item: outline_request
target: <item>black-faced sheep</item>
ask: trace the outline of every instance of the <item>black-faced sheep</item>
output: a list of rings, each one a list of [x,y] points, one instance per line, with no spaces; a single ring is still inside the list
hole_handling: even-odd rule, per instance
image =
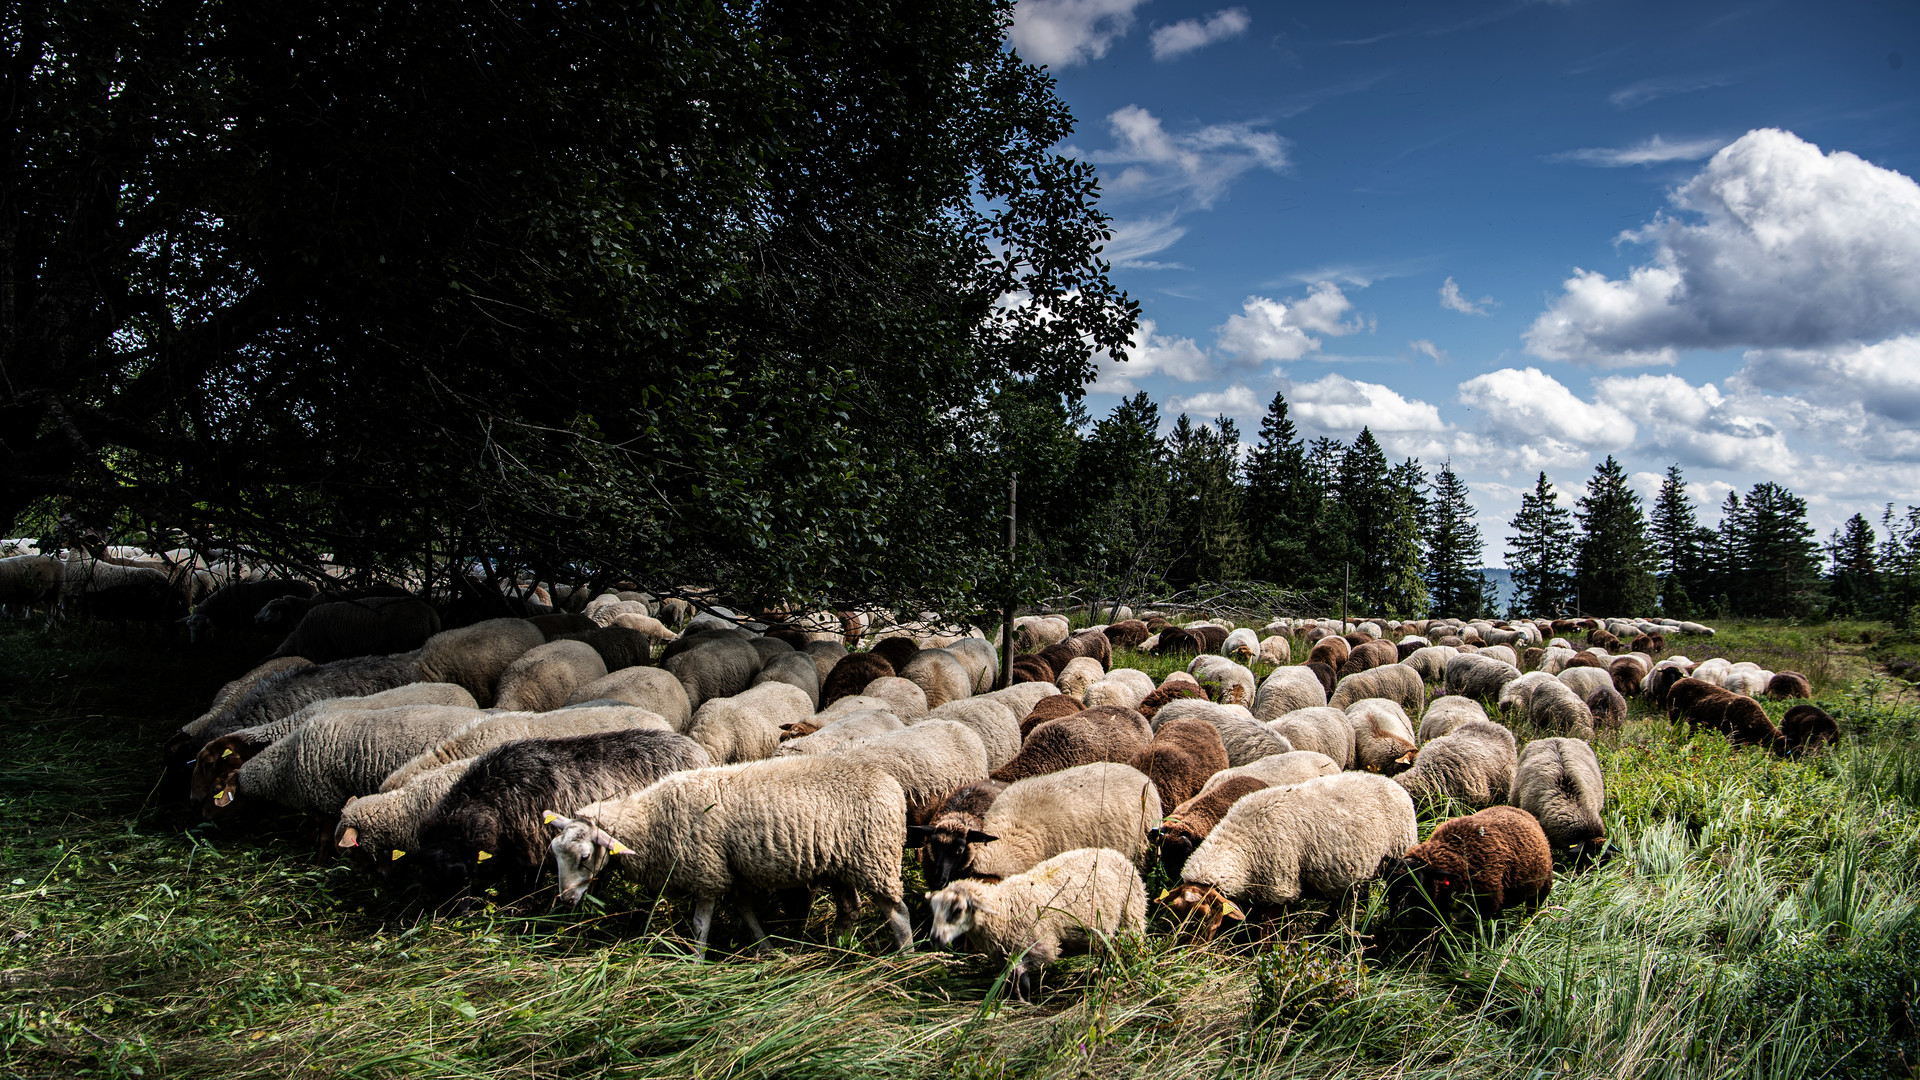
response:
[[[1550,893],[1553,874],[1552,854],[1547,837],[1535,817],[1511,806],[1495,806],[1441,823],[1426,842],[1409,849],[1397,869],[1388,875],[1389,908],[1397,913],[1408,909],[1424,896],[1442,916],[1450,913],[1456,900],[1467,900],[1483,915],[1491,915],[1511,906],[1542,903]]]
[[[1017,957],[1008,979],[1014,997],[1028,998],[1037,990],[1043,970],[1064,953],[1086,951],[1095,939],[1121,931],[1144,933],[1146,900],[1144,884],[1134,864],[1119,852],[1108,849],[1077,849],[1052,857],[1027,871],[994,883],[972,880],[958,881],[930,895],[933,940],[944,945],[964,938],[969,948],[999,963]]]
[[[1174,807],[1150,833],[1149,837],[1158,847],[1163,868],[1170,877],[1176,877],[1192,853],[1240,798],[1269,786],[1266,781],[1252,775],[1240,775],[1213,786]]]
[[[990,838],[984,832],[984,815],[998,796],[1008,788],[1008,783],[988,779],[967,784],[948,794],[930,820],[924,825],[909,822],[907,843],[919,848],[924,880],[930,889],[940,889],[966,872],[970,844],[987,843]]]

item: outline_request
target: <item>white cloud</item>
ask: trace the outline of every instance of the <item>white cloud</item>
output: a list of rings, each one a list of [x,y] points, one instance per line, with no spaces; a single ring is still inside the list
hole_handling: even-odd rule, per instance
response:
[[[1416,339],[1409,342],[1409,347],[1417,353],[1425,355],[1440,363],[1449,362],[1451,358],[1446,351],[1440,348],[1430,339]]]
[[[1191,338],[1159,335],[1154,319],[1141,319],[1130,342],[1125,363],[1104,354],[1096,359],[1096,381],[1087,387],[1089,393],[1131,394],[1139,388],[1134,380],[1156,374],[1168,376],[1183,382],[1193,382],[1212,377],[1217,373],[1213,361]]]
[[[1874,340],[1920,327],[1920,184],[1841,150],[1829,154],[1785,131],[1764,128],[1749,133],[1717,153],[1702,171],[1670,196],[1674,205],[1698,220],[1666,215],[1620,239],[1655,245],[1655,259],[1618,280],[1580,269],[1524,335],[1530,352],[1542,358],[1608,364],[1674,363],[1680,349],[1746,346],[1774,349],[1811,349]]]
[[[1236,382],[1223,390],[1206,392],[1188,396],[1175,396],[1168,399],[1163,415],[1171,417],[1184,413],[1192,417],[1207,418],[1223,415],[1242,420],[1256,420],[1265,414],[1266,402],[1260,401],[1249,387]]]
[[[1194,19],[1185,20],[1156,29],[1151,36],[1152,51],[1156,60],[1172,59],[1214,43],[1232,38],[1244,33],[1250,25],[1250,19],[1244,8],[1229,8],[1217,12],[1210,18],[1204,20]]]
[[[1732,80],[1721,76],[1688,75],[1645,79],[1619,88],[1609,95],[1609,101],[1618,108],[1634,108],[1662,97],[1730,85]]]
[[[1158,118],[1140,106],[1130,105],[1113,112],[1107,119],[1116,144],[1111,150],[1085,152],[1069,149],[1070,153],[1097,164],[1120,166],[1118,173],[1109,176],[1103,171],[1103,190],[1117,198],[1174,196],[1203,209],[1211,206],[1237,177],[1257,167],[1282,172],[1288,167],[1287,142],[1279,136],[1247,124],[1217,124],[1178,134],[1167,132]]]
[[[1779,349],[1747,351],[1740,378],[1757,388],[1781,391],[1798,391],[1809,402],[1832,406],[1860,405],[1865,412],[1908,427],[1920,426],[1920,335],[1909,334],[1872,344],[1848,344],[1826,349]]]
[[[1642,426],[1641,449],[1656,448],[1683,463],[1779,475],[1792,469],[1795,461],[1781,426],[1766,414],[1767,403],[1749,398],[1730,397],[1712,384],[1694,386],[1676,375],[1615,376],[1595,381],[1595,399],[1608,402]]]
[[[1420,432],[1435,433],[1447,431],[1434,404],[1409,399],[1383,385],[1353,380],[1338,374],[1329,374],[1312,382],[1294,384],[1286,391],[1292,414],[1306,427],[1330,434],[1338,433],[1350,436],[1366,426],[1378,433]]]
[[[1321,341],[1312,334],[1339,336],[1354,333],[1366,327],[1359,319],[1344,323],[1341,318],[1353,305],[1336,284],[1324,281],[1313,284],[1306,298],[1277,301],[1262,297],[1249,297],[1243,304],[1243,314],[1230,316],[1224,324],[1216,328],[1218,348],[1247,362],[1296,360],[1321,347]]]
[[[1043,65],[1068,67],[1103,57],[1113,42],[1127,33],[1134,20],[1134,10],[1146,0],[1019,0],[1007,37],[1024,59]]]
[[[1635,422],[1611,405],[1585,401],[1540,369],[1499,369],[1461,383],[1456,400],[1481,416],[1483,433],[1494,443],[1518,451],[1523,466],[1530,471],[1548,465],[1566,465],[1585,461],[1595,451],[1611,451],[1633,446],[1638,433]]]
[[[1551,155],[1546,160],[1557,162],[1568,162],[1603,167],[1620,167],[1705,159],[1727,144],[1724,139],[1711,138],[1668,142],[1656,134],[1644,142],[1634,146],[1618,148],[1584,148]]]
[[[1487,308],[1493,304],[1493,297],[1485,296],[1476,302],[1465,298],[1455,280],[1450,276],[1445,279],[1439,292],[1440,304],[1443,308],[1470,315],[1488,315]]]
[[[1188,230],[1174,223],[1174,215],[1170,213],[1161,216],[1113,222],[1113,238],[1107,242],[1103,253],[1115,266],[1146,269],[1184,269],[1180,264],[1151,261],[1148,257],[1166,249],[1179,241]]]

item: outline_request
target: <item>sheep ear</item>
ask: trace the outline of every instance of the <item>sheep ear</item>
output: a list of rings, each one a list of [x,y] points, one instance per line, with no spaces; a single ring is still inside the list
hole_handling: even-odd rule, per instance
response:
[[[350,826],[343,830],[337,840],[337,848],[350,848],[358,846],[357,830]]]
[[[568,819],[552,810],[545,810],[542,820],[543,824],[555,825],[564,828],[571,823]]]
[[[357,796],[349,796],[342,805],[342,809],[349,807],[355,803],[361,797]]]
[[[906,841],[909,846],[916,846],[926,842],[930,837],[932,830],[925,826],[909,824],[906,831]]]
[[[969,829],[965,837],[967,844],[984,844],[999,841],[999,837],[977,830]]]
[[[1247,916],[1232,901],[1222,898],[1222,916],[1243,922]]]
[[[631,849],[614,837],[600,829],[593,829],[592,839],[595,844],[606,849],[609,854],[627,854]]]

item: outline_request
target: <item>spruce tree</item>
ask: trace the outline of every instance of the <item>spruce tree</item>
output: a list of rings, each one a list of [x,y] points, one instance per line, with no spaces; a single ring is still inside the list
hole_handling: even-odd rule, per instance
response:
[[[1735,611],[1751,616],[1807,618],[1821,610],[1822,594],[1815,529],[1807,522],[1806,503],[1780,484],[1769,481],[1756,484],[1745,498],[1742,519],[1742,588],[1735,595]]]
[[[1658,591],[1652,568],[1654,561],[1639,495],[1630,488],[1625,470],[1610,454],[1597,468],[1588,483],[1586,494],[1576,502],[1575,516],[1581,529],[1576,549],[1575,587],[1581,608],[1603,615],[1637,614],[1650,611]]]
[[[1689,584],[1697,584],[1701,561],[1698,539],[1699,526],[1680,466],[1676,463],[1669,467],[1651,512],[1648,531],[1655,559],[1655,571],[1658,575],[1660,603],[1663,614],[1672,617],[1683,617],[1691,613],[1692,601]]]
[[[1468,619],[1486,615],[1485,587],[1490,584],[1481,573],[1483,544],[1467,484],[1451,469],[1450,458],[1436,474],[1423,532],[1426,549],[1426,579],[1432,616]]]
[[[1888,503],[1880,524],[1887,535],[1879,547],[1877,559],[1883,586],[1882,611],[1896,628],[1912,630],[1920,619],[1920,507],[1907,506],[1904,517],[1895,514],[1893,505]]]
[[[1393,527],[1395,495],[1384,450],[1365,426],[1341,458],[1337,489],[1339,510],[1328,548],[1344,564],[1351,566],[1353,595],[1360,610],[1373,614],[1383,613],[1391,570],[1380,542]]]
[[[1379,613],[1398,619],[1425,616],[1431,607],[1425,580],[1425,561],[1421,525],[1428,515],[1427,475],[1417,459],[1409,458],[1391,469],[1388,477],[1390,501],[1382,532],[1377,539],[1375,550],[1384,572],[1378,604]]]
[[[1246,468],[1245,527],[1249,544],[1249,576],[1290,588],[1306,588],[1315,566],[1308,547],[1326,493],[1319,477],[1309,466],[1307,449],[1288,416],[1288,406],[1283,394],[1276,393],[1261,424],[1259,442],[1250,455]]]
[[[1703,534],[1704,574],[1708,595],[1713,597],[1712,612],[1719,617],[1736,612],[1734,596],[1744,595],[1746,575],[1744,508],[1737,492],[1730,490],[1721,507],[1721,519],[1709,538]]]
[[[1512,533],[1505,555],[1514,590],[1511,615],[1544,616],[1559,613],[1568,605],[1572,562],[1570,547],[1572,515],[1558,503],[1554,486],[1541,471],[1534,490],[1523,496],[1519,511],[1509,524]]]
[[[1875,531],[1863,514],[1857,513],[1831,535],[1826,549],[1830,567],[1827,586],[1831,604],[1830,613],[1837,616],[1860,616],[1876,612],[1881,604]]]
[[[1177,588],[1240,578],[1245,575],[1247,548],[1242,511],[1241,469],[1237,428],[1232,420],[1221,415],[1213,426],[1195,425],[1182,413],[1167,440],[1172,488],[1170,511],[1174,514],[1178,553],[1167,572],[1169,582]]]
[[[1085,516],[1080,532],[1086,539],[1081,573],[1097,591],[1116,602],[1165,590],[1164,576],[1178,529],[1169,514],[1169,470],[1164,442],[1158,433],[1159,410],[1144,391],[1119,403],[1083,442],[1078,458],[1076,475]]]

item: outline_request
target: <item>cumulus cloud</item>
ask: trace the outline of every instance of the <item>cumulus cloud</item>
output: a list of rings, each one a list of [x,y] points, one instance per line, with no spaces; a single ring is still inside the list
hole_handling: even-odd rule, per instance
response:
[[[1408,399],[1386,386],[1354,380],[1338,374],[1328,374],[1313,382],[1293,384],[1287,392],[1292,414],[1306,427],[1325,433],[1351,435],[1365,426],[1382,435],[1402,432],[1439,433],[1447,430],[1434,405],[1423,401]]]
[[[1722,76],[1706,75],[1684,75],[1645,79],[1620,87],[1609,95],[1609,101],[1619,108],[1634,108],[1663,97],[1730,85],[1732,80]]]
[[[1190,19],[1157,28],[1150,37],[1152,52],[1156,60],[1172,59],[1214,43],[1236,37],[1244,33],[1250,25],[1250,19],[1244,8],[1223,9],[1206,20]]]
[[[1023,58],[1036,63],[1058,67],[1069,67],[1103,57],[1113,42],[1126,34],[1134,22],[1134,10],[1146,0],[1019,0],[1007,37]]]
[[[1656,448],[1683,463],[1780,475],[1793,468],[1796,459],[1787,446],[1785,430],[1764,412],[1764,403],[1729,396],[1712,384],[1696,386],[1675,375],[1612,376],[1594,382],[1596,399],[1609,402],[1640,425],[1642,433],[1641,449]]]
[[[1449,276],[1445,280],[1439,292],[1440,304],[1443,308],[1470,315],[1486,315],[1493,302],[1492,296],[1485,296],[1476,302],[1466,298],[1453,278]]]
[[[1596,451],[1607,452],[1632,447],[1639,432],[1633,420],[1610,404],[1583,400],[1551,376],[1531,367],[1524,369],[1499,369],[1461,383],[1455,400],[1478,414],[1482,432],[1491,443],[1514,450],[1527,470],[1581,463]]]
[[[1125,363],[1104,354],[1096,359],[1096,380],[1086,389],[1095,393],[1131,394],[1138,389],[1134,380],[1157,374],[1185,382],[1193,382],[1215,376],[1216,368],[1210,356],[1190,338],[1158,334],[1155,320],[1141,318],[1130,341]]]
[[[1241,420],[1255,420],[1264,415],[1267,403],[1259,399],[1249,387],[1236,382],[1223,390],[1206,392],[1188,396],[1175,396],[1168,399],[1164,415],[1175,416],[1184,413],[1192,416],[1209,417],[1224,415]]]
[[[1354,333],[1366,327],[1362,320],[1345,321],[1341,319],[1352,307],[1352,301],[1332,282],[1323,281],[1312,285],[1307,298],[1279,301],[1255,296],[1244,301],[1242,314],[1232,316],[1216,329],[1218,348],[1247,362],[1296,360],[1321,347],[1321,339],[1312,335],[1339,336]]]
[[[1851,343],[1827,349],[1775,349],[1747,351],[1740,379],[1759,389],[1798,392],[1798,396],[1816,404],[1839,407],[1859,403],[1867,413],[1906,426],[1920,425],[1920,335],[1904,335],[1871,344]]]
[[[1530,353],[1546,359],[1617,365],[1672,364],[1680,349],[1750,346],[1766,349],[1815,349],[1920,330],[1920,188],[1911,178],[1840,150],[1827,154],[1789,132],[1763,128],[1749,133],[1717,153],[1702,171],[1670,196],[1683,217],[1664,214],[1620,239],[1655,246],[1654,260],[1619,279],[1580,269],[1524,334]]]
[[[1618,148],[1584,148],[1550,155],[1547,160],[1555,162],[1568,162],[1603,167],[1643,166],[1678,161],[1689,161],[1707,158],[1725,145],[1725,140],[1713,138],[1668,142],[1656,134],[1644,142],[1633,146]]]
[[[1071,153],[1096,164],[1118,166],[1120,171],[1103,179],[1103,189],[1114,198],[1173,196],[1203,209],[1211,206],[1237,177],[1257,167],[1282,172],[1288,167],[1287,142],[1278,135],[1245,123],[1215,124],[1182,133],[1169,133],[1158,118],[1142,107],[1130,105],[1113,112],[1107,120],[1116,144],[1109,150]]]

